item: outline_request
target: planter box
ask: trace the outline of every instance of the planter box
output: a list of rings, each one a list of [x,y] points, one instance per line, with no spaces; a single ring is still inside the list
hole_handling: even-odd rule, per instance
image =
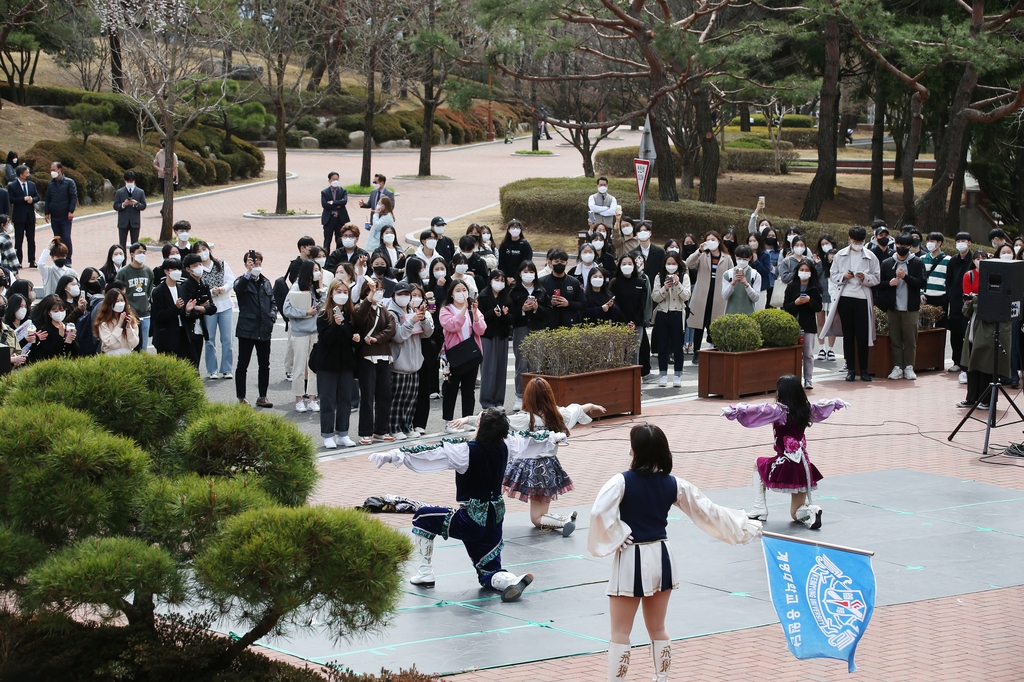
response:
[[[557,405],[564,406],[573,403],[594,403],[607,408],[606,416],[629,414],[636,416],[641,415],[641,368],[638,364],[625,367],[565,376],[552,376],[527,373],[522,374],[524,383],[535,377],[543,378],[551,385]]]
[[[917,346],[916,361],[914,365],[915,371],[920,371],[933,369],[940,370],[944,368],[947,330],[943,328],[933,328],[929,329],[919,329]],[[869,357],[868,370],[870,374],[881,377],[888,376],[894,365],[891,350],[890,339],[889,335],[877,335],[874,346],[870,347],[868,353]]]
[[[736,400],[744,395],[774,391],[779,377],[788,373],[802,377],[802,345],[762,349],[755,351],[731,353],[715,350],[701,350],[699,355],[698,372],[698,396],[703,397],[719,395],[728,400]]]

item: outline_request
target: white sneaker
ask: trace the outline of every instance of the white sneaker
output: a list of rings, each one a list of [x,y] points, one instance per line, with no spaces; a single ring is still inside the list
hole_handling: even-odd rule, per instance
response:
[[[967,374],[966,372],[962,371],[961,371],[958,377],[958,383],[961,384],[966,384],[968,383]]]
[[[682,379],[681,375],[675,375],[674,378],[673,383],[673,387],[676,388],[680,388]]]
[[[333,437],[329,437],[324,439],[324,449],[337,449],[337,443]]]
[[[424,435],[426,432],[425,428],[419,427],[415,427],[414,430],[417,435]]]
[[[406,438],[411,439],[415,438],[419,435],[418,434],[415,429],[413,430],[409,430],[411,431],[405,433]],[[397,439],[398,438],[398,434],[396,433],[395,435]]]
[[[407,437],[405,433],[399,431],[395,431],[393,435],[395,440],[405,440]]]
[[[207,379],[212,380],[219,380],[221,377],[220,373],[216,372],[213,372],[207,376]]]
[[[947,370],[947,371],[952,373],[959,372],[960,370],[958,365],[956,364],[952,364]]]
[[[916,380],[917,376],[912,366],[908,366],[904,368],[904,378],[908,380]]]
[[[903,370],[896,365],[888,376],[888,379],[895,380],[902,379],[904,376]]]
[[[295,411],[298,413],[303,413],[307,412],[307,407],[304,401],[300,400],[295,403]]]
[[[457,427],[453,427],[449,425],[446,425],[444,431],[449,434],[453,434],[462,433],[463,431],[462,429]]]
[[[667,385],[667,375],[663,374],[662,373],[659,377],[658,382],[658,386],[661,387],[666,387]]]
[[[320,405],[318,399],[311,399],[308,404],[308,409],[312,412],[317,413],[315,412],[320,412]]]
[[[432,400],[439,399],[441,398],[441,394],[439,393],[431,393],[429,397]]]
[[[355,447],[357,444],[350,438],[347,435],[337,439],[337,443],[339,446],[347,448],[351,447]]]
[[[515,411],[520,411],[522,408],[522,399],[518,397],[515,401],[513,409]]]
[[[221,378],[225,380],[229,380],[233,378],[233,374],[230,372],[227,372],[223,373]]]

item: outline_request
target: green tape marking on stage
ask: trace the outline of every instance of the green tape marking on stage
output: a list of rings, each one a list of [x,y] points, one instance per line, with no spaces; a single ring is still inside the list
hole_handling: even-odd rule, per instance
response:
[[[568,555],[568,556],[546,559],[542,559],[534,561],[511,564],[502,564],[504,568],[513,568],[561,561],[577,559],[583,560],[585,557],[581,555]],[[476,571],[462,571],[445,574],[438,574],[437,577],[448,577],[471,574],[476,574]]]

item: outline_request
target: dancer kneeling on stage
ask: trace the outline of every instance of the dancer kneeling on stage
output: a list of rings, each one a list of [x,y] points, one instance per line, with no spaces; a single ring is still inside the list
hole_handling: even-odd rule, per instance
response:
[[[564,434],[544,431],[531,433],[509,433],[509,420],[501,409],[491,408],[481,413],[475,439],[469,442],[461,438],[446,438],[435,444],[411,446],[369,456],[378,468],[388,463],[406,467],[418,473],[440,472],[453,468],[456,472],[456,498],[460,508],[423,506],[413,516],[413,532],[421,558],[418,573],[409,581],[422,587],[434,587],[435,581],[432,560],[434,538],[438,535],[462,540],[477,572],[479,581],[482,586],[502,593],[502,602],[515,601],[533,580],[533,574],[518,576],[502,569],[500,553],[503,547],[502,526],[505,511],[501,488],[509,457],[552,448],[566,439]]]
[[[566,538],[575,530],[577,514],[574,510],[569,518],[549,511],[550,504],[560,495],[573,490],[573,483],[558,459],[558,445],[548,448],[535,448],[512,456],[503,481],[503,489],[510,498],[530,503],[531,520],[535,527],[545,530],[560,530]],[[523,388],[522,411],[509,416],[510,427],[515,432],[545,429],[569,436],[571,428],[578,424],[589,424],[592,419],[605,413],[605,408],[595,404],[571,404],[566,407],[558,407],[550,383],[538,377],[529,381]],[[450,425],[457,428],[476,424],[477,417],[471,416],[452,421]]]
[[[730,544],[749,543],[760,535],[761,523],[747,518],[742,510],[735,510],[715,505],[688,481],[671,476],[673,460],[665,434],[658,426],[640,423],[630,430],[631,463],[628,471],[614,476],[600,491],[591,511],[588,549],[595,557],[613,554],[612,573],[607,592],[610,598],[611,634],[608,656],[608,681],[626,679],[630,660],[630,634],[638,605],[643,604],[644,618],[651,640],[657,682],[667,682],[671,663],[670,637],[664,626],[670,591],[678,587],[678,576],[666,533],[669,510],[674,503],[703,531]]]
[[[723,416],[736,421],[747,428],[772,424],[775,437],[775,456],[757,458],[753,479],[755,494],[755,506],[748,514],[749,518],[766,521],[768,517],[766,498],[766,488],[776,492],[791,494],[791,517],[815,530],[821,527],[822,507],[811,503],[811,493],[823,476],[809,459],[806,450],[805,430],[813,423],[824,421],[835,411],[850,405],[841,399],[821,400],[811,405],[798,378],[793,375],[783,375],[777,382],[777,402],[754,405],[740,404],[723,408]]]

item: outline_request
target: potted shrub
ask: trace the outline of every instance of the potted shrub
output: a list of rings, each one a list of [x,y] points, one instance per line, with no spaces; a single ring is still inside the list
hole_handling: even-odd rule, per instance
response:
[[[562,406],[575,402],[591,402],[605,406],[608,415],[626,414],[641,415],[640,367],[632,362],[639,346],[639,337],[628,326],[619,324],[602,324],[567,327],[533,332],[522,341],[521,350],[531,371],[523,375],[524,382],[536,376],[546,379],[552,387],[557,404]]]
[[[916,359],[914,366],[915,371],[940,370],[944,368],[946,343],[946,328],[936,326],[942,319],[944,314],[942,309],[936,306],[921,304]],[[887,318],[886,312],[874,307],[876,337],[874,346],[869,349],[869,357],[868,370],[870,374],[878,376],[887,376],[894,365],[892,357]]]
[[[711,324],[710,333],[716,348],[700,352],[698,370],[698,396],[720,395],[727,400],[735,400],[744,395],[767,392],[775,389],[778,378],[786,373],[802,377],[802,346],[799,342],[801,332],[799,324],[793,316],[781,310],[763,310],[752,315],[738,314],[723,315]]]

